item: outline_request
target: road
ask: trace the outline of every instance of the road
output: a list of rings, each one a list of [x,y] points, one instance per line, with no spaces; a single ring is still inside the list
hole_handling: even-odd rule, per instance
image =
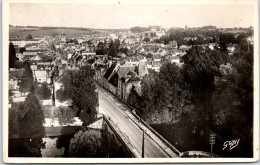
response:
[[[107,117],[108,115],[112,121],[117,124],[122,133],[126,136],[129,141],[136,149],[141,158],[142,152],[142,147],[143,131],[122,111],[118,106],[119,102],[117,102],[117,106],[114,102],[116,101],[113,97],[111,93],[107,92],[101,88],[99,86],[99,105],[100,113],[104,113]],[[144,157],[155,158],[165,158],[170,157],[158,144],[147,135],[145,135],[144,150]],[[125,106],[122,104],[121,102],[122,106]]]

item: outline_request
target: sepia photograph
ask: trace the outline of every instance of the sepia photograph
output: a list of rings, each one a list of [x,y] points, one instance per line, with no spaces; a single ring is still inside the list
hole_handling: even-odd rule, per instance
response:
[[[3,146],[3,162],[8,163],[164,163],[189,162],[251,162],[259,160],[259,81],[258,0],[217,1],[207,0],[190,1],[170,0],[161,1],[99,0],[38,1],[26,0],[4,0],[2,15],[2,56]]]

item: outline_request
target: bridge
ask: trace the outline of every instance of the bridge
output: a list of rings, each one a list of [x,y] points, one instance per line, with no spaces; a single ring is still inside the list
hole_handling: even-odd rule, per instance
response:
[[[153,129],[135,114],[131,112],[131,110],[128,106],[123,103],[115,96],[101,86],[97,85],[98,92],[99,98],[99,113],[103,114],[104,122],[106,127],[112,131],[127,150],[131,153],[132,157],[139,158],[169,158],[180,157],[181,153],[173,146]]]

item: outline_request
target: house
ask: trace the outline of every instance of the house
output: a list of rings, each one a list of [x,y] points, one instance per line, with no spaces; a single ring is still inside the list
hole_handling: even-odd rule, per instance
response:
[[[23,47],[29,44],[39,44],[41,41],[38,39],[28,39],[24,40],[18,39],[12,39],[8,42],[13,43],[13,45],[16,45],[20,47]]]
[[[171,63],[175,63],[179,65],[181,62],[180,63],[180,58],[178,56],[174,56],[172,57],[171,58]]]
[[[179,49],[183,51],[185,51],[191,48],[191,46],[183,45],[182,45],[178,47],[180,48]]]
[[[17,90],[18,88],[18,78],[10,74],[9,75],[9,82],[8,86],[9,90]]]
[[[148,71],[149,74],[149,70],[154,70],[155,72],[159,72],[160,70],[160,68],[162,64],[160,61],[155,61],[151,62],[146,62],[146,67]]]
[[[158,55],[153,55],[152,57],[153,61],[161,61],[161,57]]]
[[[123,99],[124,94],[124,90],[125,86],[124,86],[128,79],[129,80],[131,77],[131,75],[129,75],[130,70],[132,72],[136,71],[135,70],[135,66],[129,66],[123,65],[125,66],[120,66],[117,71],[118,79],[118,84],[117,82],[118,88],[118,97],[122,99]]]
[[[85,51],[84,52],[83,50],[82,55],[87,57],[88,56],[95,56],[97,54],[95,52]]]
[[[108,60],[108,55],[96,55],[94,56],[102,60]]]
[[[51,83],[51,78],[50,71],[44,70],[34,70],[33,72],[33,76],[35,80],[36,81],[40,83],[47,82],[47,83]]]
[[[100,81],[102,81],[101,85],[108,89],[108,90],[113,91],[113,92],[115,95],[117,90],[116,88],[118,87],[114,87],[110,84],[109,83],[110,78],[112,77],[114,73],[116,68],[118,67],[116,63],[112,63],[111,65],[106,71],[103,77],[101,78],[104,79]]]
[[[126,55],[123,53],[119,52],[117,55],[117,57],[122,58],[126,58]]]
[[[30,60],[28,61],[33,61],[33,59],[34,59],[36,55],[27,55],[22,57],[24,58],[21,60],[25,61]]]
[[[37,62],[33,61],[30,63],[31,70],[37,70]]]
[[[126,60],[125,60],[128,65],[133,65],[137,66],[139,64],[139,60],[135,57],[127,57]]]
[[[168,52],[164,49],[160,49],[156,52],[161,56],[165,56],[167,53]]]
[[[103,77],[106,72],[107,67],[105,66],[96,66],[95,69],[95,76],[94,77],[97,82],[101,85],[104,86],[104,77]]]
[[[31,55],[29,56],[33,55],[35,56],[39,53],[37,51],[24,51],[23,54],[24,56]]]
[[[36,55],[30,60],[35,61],[41,61],[42,59],[39,55],[39,54]]]
[[[139,77],[142,77],[146,75],[147,73],[148,75],[148,72],[146,62],[140,62],[138,66],[138,73]]]
[[[141,79],[139,77],[134,71],[130,70],[124,75],[124,76],[119,79],[118,80],[118,97],[122,99],[125,102],[127,102],[132,86],[134,86],[137,88],[135,89],[140,89],[141,85]],[[126,71],[125,69],[124,72]]]
[[[37,64],[37,70],[52,70],[53,69],[53,65],[52,62],[37,62],[36,66]],[[32,68],[32,65],[31,66]]]
[[[167,46],[168,48],[172,48],[176,49],[178,46],[177,41],[170,41]]]

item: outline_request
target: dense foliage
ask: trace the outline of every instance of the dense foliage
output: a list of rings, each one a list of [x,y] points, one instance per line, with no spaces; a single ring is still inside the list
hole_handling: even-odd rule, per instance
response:
[[[99,44],[97,46],[96,50],[96,54],[103,55],[107,54],[110,57],[116,57],[118,53],[123,53],[127,54],[128,52],[128,48],[126,47],[122,47],[122,44],[121,44],[119,39],[115,39],[117,40],[110,40],[109,44],[105,42],[103,43],[104,42],[99,42]]]
[[[19,90],[21,93],[25,93],[31,91],[31,88],[35,85],[34,82],[33,75],[29,62],[25,61],[24,64],[24,72],[22,78],[21,77],[21,82]]]
[[[198,46],[192,46],[180,60],[184,63],[180,68],[174,64],[168,63],[163,64],[159,73],[151,72],[142,79],[142,93],[140,97],[133,88],[130,93],[128,103],[136,108],[137,114],[150,123],[164,123],[162,122],[173,123],[180,122],[183,120],[189,120],[194,127],[195,132],[204,129],[212,131],[218,134],[224,139],[230,139],[234,138],[239,139],[243,154],[248,156],[252,155],[253,111],[253,46],[247,40],[245,35],[241,35],[236,38],[227,35],[225,40],[220,39],[225,45],[231,42],[239,42],[233,55],[228,54],[226,50],[221,47],[216,47],[212,50]]]
[[[43,83],[38,87],[37,86],[36,92],[37,94],[40,98],[45,100],[46,99],[50,99],[50,98],[52,94],[51,90],[48,85],[49,84],[45,82]]]
[[[98,157],[102,155],[102,151],[105,150],[101,148],[105,146],[102,146],[102,136],[100,131],[94,130],[87,130],[86,132],[80,131],[74,135],[74,139],[73,137],[70,141],[69,153],[70,157]]]
[[[210,26],[206,26],[208,27],[203,27],[195,29],[192,28],[190,29],[172,28],[167,31],[167,35],[162,36],[160,39],[154,40],[158,43],[162,43],[167,44],[171,41],[177,41],[178,46],[185,45],[200,45],[205,44],[219,42],[220,46],[226,47],[226,45],[231,43],[234,44],[238,44],[242,38],[246,36],[250,36],[252,32],[248,30],[246,32],[242,33],[237,37],[232,33],[219,31],[216,27]]]
[[[14,68],[16,60],[16,53],[13,43],[10,43],[9,46],[9,68]]]
[[[90,129],[86,131],[80,131],[74,135],[74,136],[70,141],[69,150],[68,148],[68,153],[70,157],[111,157],[117,158],[126,157],[130,157],[129,153],[126,153],[121,145],[117,143],[114,135],[107,131],[103,131],[91,129]]]
[[[133,27],[129,29],[131,30],[130,31],[134,33],[140,33],[145,32],[150,30],[150,28],[144,27]]]
[[[25,101],[26,102],[16,103],[18,104],[13,104],[11,109],[9,111],[9,137],[17,137],[17,136],[22,138],[33,137],[38,137],[43,135],[44,133],[43,126],[44,120],[44,116],[43,111],[38,98],[37,97],[32,91],[27,97]]]
[[[91,123],[95,119],[96,115],[96,107],[98,103],[96,89],[94,82],[93,75],[94,77],[94,70],[89,66],[84,66],[79,69],[80,70],[74,71],[69,71],[61,78],[61,82],[63,85],[63,89],[58,90],[57,93],[57,98],[60,100],[64,101],[70,98],[73,102],[74,109],[77,109],[77,115],[87,124]]]

